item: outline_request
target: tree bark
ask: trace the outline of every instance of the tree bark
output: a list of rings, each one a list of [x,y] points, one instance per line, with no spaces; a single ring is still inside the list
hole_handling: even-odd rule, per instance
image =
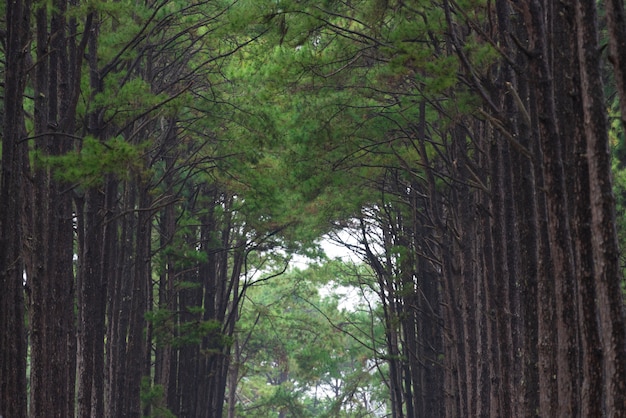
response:
[[[553,74],[550,65],[552,35],[547,29],[546,16],[548,12],[538,0],[530,0],[523,3],[525,20],[529,38],[529,47],[533,54],[529,62],[531,78],[535,80],[534,95],[537,101],[537,110],[539,115],[538,130],[543,158],[543,175],[547,208],[547,217],[548,237],[555,284],[558,351],[557,349],[558,417],[574,417],[579,415],[578,338],[577,334],[578,312],[576,305],[576,283],[574,275],[573,252],[571,245],[570,214],[568,210],[563,163],[563,141],[556,123],[556,118]]]
[[[27,413],[27,398],[26,365],[27,347],[24,320],[24,289],[23,285],[24,263],[22,256],[23,219],[21,211],[25,210],[22,191],[25,186],[23,182],[27,151],[26,147],[23,108],[23,98],[27,71],[26,56],[29,46],[31,2],[27,0],[19,0],[6,3],[6,36],[4,94],[4,111],[2,141],[2,153],[0,171],[0,247],[0,327],[0,415],[6,417],[25,418]]]
[[[81,205],[77,210],[77,215],[80,219],[79,264],[77,285],[78,289],[78,333],[77,337],[78,355],[78,369],[77,413],[79,417],[104,416],[104,359],[105,353],[104,344],[106,299],[107,293],[107,279],[112,269],[111,257],[112,247],[112,230],[114,223],[109,222],[111,198],[108,188],[110,177],[103,175],[102,184],[88,184],[84,194],[76,203]],[[95,27],[86,34],[85,44],[89,52],[89,75],[91,95],[95,96],[102,88],[97,59],[99,24],[94,24]],[[93,137],[102,140],[105,134],[103,124],[99,116],[99,108],[89,113],[87,130]],[[90,15],[90,21],[95,17]]]
[[[611,172],[611,160],[609,147],[607,119],[604,107],[603,87],[600,67],[596,7],[593,1],[583,1],[576,4],[576,17],[578,40],[578,58],[580,62],[580,73],[585,133],[587,142],[586,153],[589,170],[589,187],[591,207],[591,224],[594,267],[595,294],[600,321],[603,359],[604,363],[605,411],[608,416],[621,417],[626,416],[626,335],[622,294],[620,284],[623,279],[619,263],[619,252],[617,240],[615,212],[615,202],[612,189]],[[619,15],[615,15],[612,19],[618,19],[613,24],[619,24]],[[591,305],[595,300],[586,300],[582,302]],[[592,327],[596,323],[589,323],[587,327]]]
[[[55,174],[45,163],[42,158],[33,158],[32,212],[30,217],[32,250],[30,257],[32,280],[32,295],[30,307],[30,321],[32,338],[31,351],[31,395],[30,416],[66,417],[74,411],[74,366],[75,353],[69,350],[75,346],[70,342],[74,337],[74,296],[72,199],[69,185],[55,178]],[[37,29],[37,63],[35,72],[35,134],[34,149],[43,157],[65,155],[72,147],[71,132],[74,128],[74,118],[72,100],[78,98],[78,93],[70,91],[76,86],[72,77],[77,77],[77,65],[70,66],[69,51],[76,46],[74,42],[68,42],[66,33],[65,0],[56,0],[50,17],[43,6],[36,11]]]
[[[591,245],[592,237],[589,220],[591,219],[589,195],[589,179],[588,166],[585,158],[586,148],[580,87],[579,62],[577,48],[577,30],[575,6],[560,2],[554,5],[555,26],[562,29],[554,32],[555,53],[554,77],[562,82],[555,84],[556,91],[557,115],[560,131],[564,138],[570,138],[564,144],[564,153],[566,176],[568,180],[568,204],[571,209],[571,226],[575,264],[575,273],[578,291],[577,298],[580,336],[582,383],[580,390],[580,416],[602,416],[603,383],[602,378],[602,360],[595,302],[596,298],[593,279],[594,261]]]

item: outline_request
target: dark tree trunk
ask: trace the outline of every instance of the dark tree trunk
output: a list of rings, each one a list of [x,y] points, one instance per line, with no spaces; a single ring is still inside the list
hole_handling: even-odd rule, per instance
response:
[[[107,398],[105,416],[111,416],[122,417],[127,396],[125,384],[131,371],[127,370],[128,332],[129,328],[132,294],[132,289],[134,278],[134,234],[137,229],[135,216],[126,214],[119,222],[119,238],[114,279],[107,293],[110,307],[107,311],[106,366]],[[125,182],[121,186],[123,190],[121,211],[131,213],[136,203],[136,197],[135,188]]]
[[[112,195],[115,196],[115,183],[107,176],[102,190],[93,187],[86,191],[84,198],[76,199],[79,236],[78,299],[78,348],[78,401],[77,412],[79,417],[104,416],[105,387],[104,383],[105,359],[105,309],[107,297],[107,284],[114,266],[115,224],[111,214],[112,208]]]
[[[414,297],[417,346],[417,359],[419,363],[414,383],[418,392],[416,399],[416,413],[418,417],[444,417],[445,406],[443,362],[441,357],[443,353],[443,335],[444,331],[441,307],[441,300],[439,276],[436,271],[440,266],[440,252],[435,248],[439,243],[437,237],[432,232],[436,227],[438,221],[433,212],[437,197],[434,186],[434,177],[432,171],[428,169],[426,185],[416,179],[412,180],[409,201],[411,220],[411,250],[414,255],[414,279],[417,283]],[[413,147],[421,153],[425,168],[429,166],[427,154],[425,150],[427,126],[426,119],[426,101],[421,101],[419,112],[419,122],[416,129],[416,140],[413,140]],[[431,196],[424,198],[430,191]]]
[[[497,333],[497,342],[499,354],[499,394],[502,416],[512,416],[512,396],[513,390],[511,386],[512,378],[512,358],[511,353],[513,352],[510,317],[512,316],[513,307],[509,304],[509,282],[511,273],[508,264],[507,249],[509,244],[507,238],[507,224],[505,218],[505,179],[503,155],[503,149],[504,145],[501,137],[497,134],[490,147],[491,179],[492,184],[491,193],[491,202],[493,249],[493,257],[496,261],[494,274],[491,278],[495,298],[498,302],[495,306],[495,317]]]
[[[482,360],[478,358],[476,316],[477,303],[476,298],[479,281],[475,275],[475,261],[473,253],[476,225],[473,221],[474,209],[472,194],[469,185],[464,183],[455,184],[452,201],[457,211],[455,225],[456,232],[459,236],[457,249],[459,261],[459,300],[464,339],[463,343],[466,375],[463,389],[468,416],[476,416],[477,412],[478,366]],[[467,145],[467,140],[461,127],[456,127],[451,134],[452,139],[451,150],[453,157],[459,160],[458,169],[458,176],[462,179],[469,178],[466,165],[463,161],[468,152]]]
[[[437,327],[437,350],[437,365],[436,370],[438,386],[441,393],[430,399],[439,399],[439,407],[435,409],[424,410],[426,416],[433,411],[438,411],[437,416],[454,415],[458,414],[461,407],[461,399],[454,386],[455,379],[454,362],[458,360],[458,354],[454,348],[454,340],[455,328],[449,325],[454,303],[445,290],[451,283],[449,279],[453,269],[453,264],[449,237],[443,233],[439,236],[432,236],[430,244],[423,246],[432,250],[425,253],[438,263],[429,276],[433,281],[428,283],[423,290],[422,295],[429,294],[434,298],[428,298],[433,308],[431,312],[436,314],[438,325],[433,322],[429,325]],[[435,170],[426,150],[427,138],[426,103],[424,99],[420,104],[419,122],[417,132],[417,149],[420,154],[420,162],[425,169],[426,179],[425,187],[424,217],[428,220],[423,223],[430,230],[444,232],[444,200],[438,191],[435,178]],[[420,248],[420,244],[415,243],[416,248]],[[415,236],[416,241],[421,237]],[[435,299],[437,304],[435,309]]]
[[[55,173],[35,157],[33,164],[34,186],[32,190],[31,234],[32,252],[30,257],[32,281],[32,295],[30,307],[30,321],[32,337],[31,354],[31,398],[30,411],[32,416],[64,417],[74,413],[74,365],[75,353],[69,350],[75,346],[71,341],[74,337],[74,314],[73,229],[71,189],[68,184],[55,178]],[[74,129],[75,103],[79,94],[72,89],[77,88],[75,77],[79,77],[78,63],[70,60],[70,51],[76,48],[75,40],[68,41],[66,31],[67,21],[65,17],[66,1],[60,0],[54,2],[54,10],[50,18],[44,7],[36,11],[37,27],[37,63],[35,73],[35,149],[42,157],[65,155],[73,146],[71,135]]]
[[[35,161],[32,192],[30,197],[31,207],[29,222],[29,235],[33,237],[32,255],[29,259],[29,280],[32,284],[29,311],[30,340],[31,346],[30,401],[30,410],[34,416],[41,415],[50,406],[46,404],[46,391],[48,348],[47,326],[46,322],[49,300],[47,296],[49,283],[47,266],[48,258],[46,252],[48,233],[47,219],[51,210],[51,205],[48,187],[48,174],[40,161]],[[35,145],[37,150],[44,155],[48,155],[48,144],[50,140],[46,134],[49,129],[50,85],[50,67],[48,37],[48,18],[46,8],[40,6],[35,13],[37,31],[36,36],[36,56],[38,64],[34,72],[35,76],[34,130],[40,137]],[[53,91],[53,101],[57,96],[57,92]]]
[[[448,327],[450,345],[446,351],[446,357],[451,362],[447,365],[451,373],[451,385],[446,391],[451,401],[446,408],[446,414],[452,416],[467,416],[467,397],[464,389],[466,376],[466,363],[463,343],[464,339],[462,317],[459,305],[460,279],[459,275],[460,269],[457,262],[455,262],[456,255],[452,249],[453,245],[449,238],[443,243],[442,266],[442,275],[444,279],[443,291],[446,296],[444,303],[446,309],[444,320]]]
[[[521,410],[520,416],[529,417],[535,417],[539,415],[540,407],[539,399],[540,387],[539,381],[538,330],[538,300],[537,279],[539,266],[537,204],[535,191],[537,187],[535,179],[533,163],[529,158],[515,153],[512,157],[513,177],[513,182],[519,190],[519,196],[516,200],[516,206],[517,222],[519,229],[520,289],[519,289],[522,336],[520,357],[522,365],[521,375],[523,380],[523,391],[519,394]],[[520,132],[520,144],[533,153],[533,147],[530,141],[529,127],[522,126]],[[521,97],[527,97],[526,84],[519,83],[513,88],[517,88]]]
[[[557,380],[553,378],[557,373],[556,354],[557,348],[555,286],[551,261],[551,253],[548,241],[547,212],[545,194],[540,192],[544,187],[542,163],[543,158],[539,141],[539,130],[536,122],[539,118],[537,102],[535,98],[535,91],[529,83],[526,88],[519,90],[528,92],[523,97],[528,97],[528,108],[531,124],[528,128],[528,149],[533,157],[528,177],[534,179],[534,187],[527,192],[532,196],[534,204],[526,208],[525,214],[532,210],[536,228],[535,232],[537,257],[537,308],[536,312],[537,322],[537,360],[539,408],[538,416],[556,416],[558,407]]]
[[[384,320],[385,340],[387,351],[387,363],[389,368],[389,372],[387,385],[390,391],[391,414],[393,418],[400,418],[404,416],[403,401],[403,392],[402,373],[400,361],[400,345],[398,331],[396,324],[398,319],[394,297],[395,292],[388,268],[388,264],[383,264],[377,255],[372,252],[367,237],[365,223],[361,220],[361,234],[362,232],[366,256],[366,262],[371,266],[375,273],[378,284],[377,293],[382,306],[382,311]]]
[[[595,294],[589,285],[589,293],[583,302],[583,309],[589,309],[590,315],[596,312],[592,305],[596,302],[599,315],[604,366],[605,412],[608,416],[626,416],[626,334],[624,318],[623,301],[620,283],[623,278],[619,262],[619,252],[617,240],[614,196],[612,191],[611,170],[611,161],[608,137],[608,130],[599,57],[600,51],[598,42],[596,6],[594,2],[584,1],[576,4],[576,17],[578,41],[578,58],[580,62],[580,86],[584,115],[584,132],[587,144],[586,155],[589,172],[589,194],[591,206],[591,230],[594,267]],[[616,12],[610,20],[616,20],[611,25],[621,25],[623,31],[623,13]],[[583,325],[590,328],[597,324],[589,318],[590,323]],[[596,364],[600,353],[590,352],[594,357]],[[617,82],[623,88],[623,79]],[[617,72],[616,77],[625,76]],[[620,8],[614,5],[613,10]]]
[[[197,394],[198,388],[201,383],[201,377],[196,374],[202,371],[198,370],[199,357],[201,356],[199,345],[184,345],[178,349],[178,375],[176,380],[178,389],[178,399],[177,406],[180,416],[196,417]],[[182,277],[186,282],[195,284],[198,287],[179,290],[179,296],[180,326],[193,321],[200,321],[201,317],[199,313],[193,312],[190,308],[202,306],[202,291],[198,269]]]
[[[491,270],[491,263],[487,264],[491,257],[491,236],[487,233],[488,217],[486,210],[486,193],[475,191],[474,224],[475,238],[473,244],[474,273],[476,282],[476,297],[475,319],[477,334],[477,358],[479,362],[477,366],[476,411],[477,416],[488,416],[492,408],[491,397],[492,385],[490,371],[492,366],[491,357],[491,315],[488,309],[491,303],[487,298],[489,294],[485,280],[486,276]],[[479,124],[479,132],[484,132],[485,124]],[[475,166],[482,163],[478,157],[474,162]],[[497,409],[497,403],[492,407]]]
[[[104,211],[104,194],[96,188],[92,188],[85,194],[84,215],[84,219],[81,223],[85,229],[82,235],[78,286],[79,290],[78,305],[79,318],[78,325],[79,332],[78,337],[78,412],[78,417],[90,417],[95,409],[93,402],[95,393],[94,382],[98,373],[102,374],[102,370],[96,370],[97,357],[102,356],[104,352],[97,350],[98,340],[103,341],[102,330],[98,330],[98,309],[101,292],[101,278],[104,266],[102,257],[104,252],[102,246],[104,241],[101,215]]]
[[[133,253],[133,266],[131,300],[129,323],[126,336],[128,342],[125,362],[126,378],[124,382],[124,399],[119,417],[137,418],[142,416],[140,396],[140,392],[142,377],[149,372],[144,368],[147,354],[146,347],[146,325],[144,316],[147,311],[148,289],[150,280],[150,253],[151,219],[152,215],[150,210],[151,200],[145,185],[137,180],[139,196],[138,203],[140,209],[136,216],[136,228],[134,232],[135,247]]]
[[[418,345],[417,357],[421,364],[420,377],[418,384],[420,390],[417,405],[417,417],[444,417],[444,400],[443,371],[441,355],[443,351],[442,344],[442,333],[443,329],[440,309],[441,305],[439,290],[438,276],[428,261],[420,260],[418,270],[420,274],[416,302],[417,317]]]
[[[180,275],[180,269],[176,267],[175,249],[176,219],[176,208],[172,203],[161,210],[160,221],[160,245],[165,253],[164,267],[159,279],[158,293],[159,297],[157,309],[164,310],[170,315],[175,315],[176,309],[176,302],[175,283]],[[172,346],[173,330],[164,324],[158,324],[164,328],[160,332],[160,337],[156,337],[155,367],[154,380],[155,384],[165,388],[164,397],[164,404],[170,408],[174,405],[176,382],[171,379],[174,375],[173,370],[175,366],[175,351]],[[177,139],[176,132],[176,124],[174,120],[169,120],[164,137],[163,149],[164,149],[163,157],[165,164],[165,173],[166,194],[169,198],[174,195],[172,174],[175,167],[175,154],[171,151],[176,144]]]
[[[0,274],[0,354],[0,415],[6,417],[25,418],[27,413],[26,361],[27,349],[24,321],[24,291],[23,284],[24,262],[22,255],[23,236],[22,211],[25,210],[22,191],[25,185],[23,181],[27,151],[26,147],[23,108],[23,96],[27,74],[26,57],[29,42],[31,2],[19,0],[6,3],[6,25],[4,97],[4,112],[2,138],[2,157],[0,169]]]
[[[109,176],[102,180],[103,186],[96,184],[90,184],[82,197],[77,200],[77,216],[79,220],[79,264],[77,285],[78,289],[78,326],[77,345],[78,349],[77,366],[78,373],[77,410],[78,417],[104,416],[104,356],[105,310],[107,290],[107,280],[111,267],[112,238],[114,223],[110,223],[110,196],[107,197]],[[98,33],[98,25],[90,32],[86,43],[89,49],[89,71],[91,94],[95,95],[102,90],[100,75],[98,69],[97,57]],[[103,139],[105,132],[98,110],[94,110],[89,116],[87,130],[94,138]]]
[[[557,354],[556,302],[556,289],[553,278],[553,267],[551,263],[551,253],[548,238],[546,201],[544,195],[537,195],[539,228],[538,245],[539,260],[538,265],[538,281],[537,285],[538,305],[537,313],[538,323],[538,350],[539,382],[539,396],[540,416],[556,416],[558,408],[558,381],[553,377],[557,375]],[[543,174],[540,168],[536,169],[537,187],[541,189],[543,182]]]
[[[557,333],[558,343],[557,349],[558,417],[579,417],[579,398],[578,347],[577,325],[578,319],[576,282],[574,275],[574,263],[571,242],[570,219],[565,183],[565,174],[563,164],[563,142],[556,123],[557,119],[553,80],[553,72],[550,65],[552,35],[547,29],[546,16],[548,12],[538,0],[529,0],[523,4],[525,21],[529,36],[529,48],[535,54],[530,60],[529,65],[531,78],[535,81],[533,86],[539,117],[538,130],[543,158],[543,173],[547,213],[548,237],[555,284]],[[559,27],[553,30],[563,30]]]
[[[602,416],[603,383],[602,378],[602,360],[595,303],[595,292],[593,280],[594,260],[591,246],[592,238],[589,220],[591,219],[589,195],[589,180],[587,163],[584,156],[586,152],[586,142],[584,136],[583,110],[580,94],[571,94],[580,91],[579,61],[577,57],[577,46],[575,6],[564,3],[556,3],[554,12],[555,26],[563,29],[554,32],[555,53],[554,78],[562,81],[555,85],[556,110],[560,131],[564,138],[570,138],[564,144],[565,173],[568,180],[568,204],[571,209],[571,225],[575,263],[575,273],[578,291],[577,298],[581,351],[582,384],[580,390],[580,416]]]
[[[503,407],[501,404],[502,400],[499,394],[499,389],[501,382],[499,373],[501,356],[498,341],[498,334],[497,321],[495,315],[498,305],[498,301],[496,297],[495,266],[498,261],[495,259],[493,248],[495,244],[492,235],[492,223],[489,216],[482,217],[482,233],[484,237],[483,241],[484,273],[482,286],[485,293],[485,321],[487,329],[487,340],[488,350],[487,359],[489,366],[489,416],[494,418],[501,416],[501,411]],[[484,208],[489,207],[489,202],[486,198],[483,202]]]

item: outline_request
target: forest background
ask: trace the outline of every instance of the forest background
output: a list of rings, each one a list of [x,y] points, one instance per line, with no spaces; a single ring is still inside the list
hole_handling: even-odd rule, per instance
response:
[[[622,1],[358,0],[351,1],[243,0],[189,1],[11,0],[0,4],[1,135],[0,201],[0,417],[217,417],[221,416],[572,417],[626,417],[626,340],[623,267],[618,244],[625,245],[626,170],[626,24]],[[333,241],[353,252],[355,260],[328,260],[320,249],[320,240]],[[288,267],[295,254],[311,258],[308,267]],[[341,303],[341,290],[356,292],[349,307]]]

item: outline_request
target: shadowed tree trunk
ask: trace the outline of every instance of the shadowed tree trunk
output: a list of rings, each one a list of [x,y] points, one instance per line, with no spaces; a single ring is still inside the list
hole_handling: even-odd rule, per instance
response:
[[[2,143],[2,157],[0,169],[0,274],[0,354],[0,415],[6,417],[25,418],[27,411],[26,359],[27,349],[24,321],[24,294],[23,283],[24,261],[22,257],[23,233],[23,221],[22,214],[25,208],[23,200],[24,174],[27,155],[24,124],[23,101],[27,70],[26,57],[29,42],[31,2],[26,0],[9,1],[5,6],[6,16],[6,26],[4,96]]]
[[[111,215],[110,176],[103,176],[103,182],[88,183],[83,194],[76,199],[79,237],[79,266],[77,274],[78,302],[78,340],[77,413],[79,417],[98,416],[104,415],[104,365],[105,317],[108,277],[114,269],[111,254],[113,250],[114,232],[115,223],[111,221]],[[98,69],[97,56],[99,29],[98,21],[90,32],[87,42],[89,56],[89,77],[91,93],[93,97],[102,90],[102,82]],[[95,108],[88,116],[88,125],[85,130],[96,139],[102,140],[105,133],[99,110]],[[98,20],[92,14],[90,20]]]
[[[554,48],[555,60],[560,64],[554,66],[554,78],[562,81],[555,85],[555,91],[559,129],[564,138],[571,139],[564,142],[564,154],[568,193],[568,204],[571,209],[571,225],[575,263],[575,274],[578,288],[577,301],[580,326],[581,361],[582,383],[580,390],[580,413],[583,417],[602,416],[603,383],[602,378],[602,357],[600,347],[593,277],[594,263],[593,252],[591,246],[592,238],[589,220],[591,219],[589,195],[589,181],[584,130],[584,121],[581,95],[571,93],[579,91],[580,80],[576,30],[575,6],[558,2],[555,6],[554,19],[562,30],[554,32],[554,42],[560,47]]]
[[[529,61],[529,68],[539,115],[538,130],[543,158],[543,174],[547,212],[547,230],[555,285],[558,350],[557,351],[558,417],[572,417],[580,415],[579,407],[578,338],[577,333],[578,313],[575,302],[577,295],[573,261],[573,251],[571,246],[570,215],[568,210],[563,161],[563,140],[556,123],[557,117],[553,81],[553,72],[550,67],[550,44],[553,38],[547,28],[546,16],[550,16],[539,0],[530,0],[523,3],[523,12],[529,39],[529,49],[536,53]]]
[[[75,359],[75,338],[74,297],[75,289],[73,265],[74,247],[72,188],[70,184],[59,179],[57,175],[47,164],[45,158],[63,155],[73,149],[73,135],[75,128],[76,106],[79,96],[82,56],[89,36],[90,18],[85,23],[86,34],[79,39],[74,38],[76,21],[72,19],[72,33],[68,33],[67,4],[66,0],[56,0],[49,12],[45,5],[36,10],[37,61],[33,72],[35,93],[34,134],[33,148],[37,156],[32,159],[33,182],[30,221],[31,243],[28,270],[32,277],[32,295],[30,307],[31,347],[31,395],[30,412],[32,416],[65,417],[74,412]]]
[[[594,2],[586,1],[576,4],[576,18],[578,41],[578,57],[580,64],[580,83],[584,116],[584,133],[587,141],[586,154],[589,171],[589,194],[591,206],[591,231],[594,267],[595,294],[589,285],[589,297],[596,296],[582,301],[594,313],[593,303],[597,301],[597,310],[599,314],[604,367],[605,413],[609,416],[626,416],[626,332],[624,318],[623,298],[620,283],[623,279],[619,261],[615,214],[615,203],[612,188],[610,154],[608,136],[608,130],[602,79],[599,64],[600,51],[598,41],[596,7]],[[623,12],[615,11],[619,7],[615,6],[608,13],[614,13],[612,26],[623,25]],[[594,327],[597,323],[590,318],[588,323],[582,327]],[[622,94],[623,79],[617,82]],[[617,70],[616,78],[625,76]],[[623,71],[623,67],[619,63],[616,68]],[[612,32],[617,28],[611,27]],[[592,355],[599,356],[599,352]]]

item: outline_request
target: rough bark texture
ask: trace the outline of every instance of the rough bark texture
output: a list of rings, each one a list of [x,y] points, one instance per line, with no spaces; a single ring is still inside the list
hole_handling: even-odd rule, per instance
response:
[[[6,417],[26,418],[27,408],[26,357],[26,336],[24,324],[24,294],[23,281],[24,261],[22,257],[23,231],[23,210],[24,166],[27,155],[23,114],[23,101],[27,67],[26,60],[27,47],[29,44],[31,1],[13,1],[6,4],[6,36],[4,94],[4,109],[2,140],[2,157],[0,169],[0,273],[0,315],[0,415]]]
[[[562,30],[554,32],[555,43],[562,46],[554,51],[555,59],[560,65],[554,65],[555,78],[562,81],[556,87],[557,114],[560,133],[570,141],[564,141],[564,155],[569,205],[571,209],[571,225],[577,286],[581,356],[582,385],[580,389],[580,416],[602,416],[603,383],[602,378],[602,354],[600,349],[599,332],[595,302],[596,298],[593,280],[594,260],[591,246],[592,236],[590,225],[589,177],[586,157],[586,143],[582,102],[579,85],[580,81],[577,45],[575,6],[559,2],[555,7],[554,16]]]
[[[587,143],[586,153],[589,171],[589,191],[591,206],[591,227],[594,264],[595,293],[596,299],[582,302],[590,305],[596,302],[599,315],[604,367],[604,387],[606,391],[605,404],[607,416],[626,417],[626,334],[624,318],[623,297],[621,292],[620,283],[623,279],[619,261],[619,252],[615,224],[615,206],[612,188],[610,155],[608,137],[607,121],[604,109],[603,84],[599,65],[599,51],[595,3],[589,1],[577,3],[576,17],[578,40],[578,56],[580,63],[581,92],[584,114],[585,135]]]
[[[530,41],[530,49],[534,54],[529,63],[532,77],[535,81],[535,90],[539,120],[539,135],[543,158],[543,176],[546,195],[548,237],[555,281],[557,333],[558,342],[557,369],[559,416],[566,417],[578,416],[578,380],[578,357],[576,291],[569,219],[563,162],[563,141],[556,123],[557,119],[553,82],[553,74],[549,64],[551,35],[547,30],[547,23],[544,16],[547,12],[539,1],[527,1],[524,13]]]
[[[74,111],[78,93],[72,90],[76,85],[75,77],[81,77],[76,62],[70,60],[70,51],[78,47],[75,41],[68,41],[66,30],[66,1],[59,0],[54,3],[54,11],[49,15],[44,7],[36,10],[37,38],[35,81],[35,142],[33,147],[43,159],[35,158],[32,167],[34,183],[30,195],[29,239],[31,243],[28,259],[32,296],[29,311],[31,336],[31,375],[30,383],[31,395],[30,412],[31,416],[65,417],[74,412],[74,398],[73,394],[75,354],[73,341],[75,337],[73,304],[74,300],[73,245],[72,198],[69,185],[55,178],[52,172],[41,162],[45,157],[62,155],[72,149],[75,114],[67,114]]]

